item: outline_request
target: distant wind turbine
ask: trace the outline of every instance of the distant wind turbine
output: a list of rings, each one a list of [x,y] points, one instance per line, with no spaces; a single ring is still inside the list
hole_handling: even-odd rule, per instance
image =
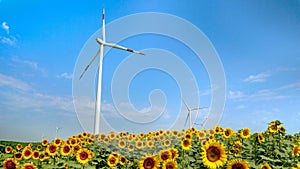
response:
[[[182,101],[185,105],[187,109],[188,114],[187,115],[184,126],[186,126],[187,121],[189,120],[189,128],[191,128],[192,121],[191,120],[191,112],[193,111],[203,109],[208,107],[206,107],[192,108],[192,109],[188,107],[188,106],[184,100],[182,98]]]
[[[201,123],[193,123],[196,125],[200,125],[201,127],[201,129],[203,129],[206,122],[208,118],[208,116],[207,116],[203,119],[205,120]]]
[[[102,39],[101,39],[97,37],[96,40],[99,43],[100,47],[93,58],[91,60],[84,70],[79,79],[81,79],[90,66],[96,58],[100,52],[99,60],[98,75],[97,88],[96,99],[95,108],[94,127],[94,132],[95,134],[99,134],[100,126],[100,112],[101,100],[101,96],[102,76],[102,62],[103,60],[104,46],[106,46],[123,50],[134,53],[144,55],[144,53],[133,50],[129,48],[124,47],[116,44],[108,43],[106,42],[105,33],[104,6],[102,9]]]
[[[61,128],[62,130],[62,127],[56,127],[56,131],[55,138],[57,138],[58,132]]]

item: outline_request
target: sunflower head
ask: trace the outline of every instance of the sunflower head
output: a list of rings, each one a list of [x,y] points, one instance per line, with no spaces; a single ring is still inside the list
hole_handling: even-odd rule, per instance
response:
[[[226,163],[227,159],[226,151],[224,146],[218,142],[214,140],[210,140],[201,148],[203,152],[201,154],[202,161],[205,166],[209,168],[218,168],[222,166]]]
[[[264,164],[259,168],[262,169],[272,169],[268,163],[266,163]]]
[[[3,165],[4,169],[17,169],[18,167],[18,162],[16,161],[12,158],[8,158],[4,160]]]
[[[47,139],[43,139],[42,141],[42,145],[45,146],[49,145],[48,144],[48,140]]]
[[[230,161],[229,162],[227,165],[227,169],[249,169],[248,162],[240,159],[234,159]]]
[[[126,144],[126,141],[122,139],[118,141],[118,144],[119,148],[125,148]]]
[[[257,136],[257,141],[261,144],[263,142],[265,142],[265,139],[262,133],[259,133]]]
[[[60,154],[64,156],[65,156],[69,155],[72,149],[71,148],[68,144],[63,144],[60,149]]]
[[[115,156],[112,154],[108,157],[107,162],[107,164],[111,167],[115,167],[117,165],[119,158]]]
[[[300,154],[300,146],[298,145],[294,145],[293,149],[292,150],[292,156],[299,156]]]
[[[163,169],[177,169],[178,167],[178,165],[176,161],[171,159],[166,160],[163,164]]]
[[[181,145],[183,150],[190,150],[192,146],[192,143],[190,139],[183,139],[181,143]]]
[[[13,150],[11,146],[7,146],[5,147],[5,151],[8,155],[9,152],[10,154],[12,150]]]
[[[223,136],[226,138],[230,138],[234,133],[234,132],[231,128],[227,128],[223,130]]]
[[[244,129],[240,130],[240,137],[243,137],[241,138],[246,139],[250,137],[251,133],[249,128],[242,128]]]
[[[58,152],[58,146],[54,144],[49,144],[46,149],[46,150],[50,156],[55,156]]]
[[[146,155],[148,156],[144,156],[139,162],[139,168],[142,169],[157,169],[159,164],[158,161],[155,156],[151,155]]]
[[[30,148],[24,148],[22,152],[22,155],[24,159],[30,159],[32,155],[32,152]]]
[[[25,163],[22,168],[23,169],[37,169],[37,167],[31,162],[29,163]]]
[[[76,155],[76,159],[79,163],[83,165],[89,162],[92,158],[92,153],[87,149],[82,149],[78,150]]]
[[[121,165],[125,165],[127,160],[126,161],[126,157],[125,156],[121,156],[119,157],[120,163]]]
[[[161,150],[159,153],[159,157],[160,161],[165,161],[172,158],[172,153],[168,150]]]

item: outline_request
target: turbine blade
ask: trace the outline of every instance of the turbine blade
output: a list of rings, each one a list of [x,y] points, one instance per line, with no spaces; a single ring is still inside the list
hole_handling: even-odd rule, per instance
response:
[[[187,118],[186,118],[184,126],[186,126],[187,121],[188,121],[190,114],[190,112],[188,112]]]
[[[142,55],[146,55],[144,53],[130,49],[131,48],[127,48],[116,44],[108,43],[104,43],[105,46],[109,46],[110,47],[119,49],[134,53]]]
[[[104,5],[102,8],[102,39],[105,43],[106,42],[105,29],[105,14]]]
[[[79,81],[81,79],[90,66],[96,58],[100,51],[100,48],[99,48],[95,55],[86,67],[80,76]]]
[[[209,107],[198,107],[200,108],[195,108],[191,109],[191,111],[204,109]]]
[[[183,98],[182,101],[186,107],[189,112],[190,110],[188,106],[184,100]]]

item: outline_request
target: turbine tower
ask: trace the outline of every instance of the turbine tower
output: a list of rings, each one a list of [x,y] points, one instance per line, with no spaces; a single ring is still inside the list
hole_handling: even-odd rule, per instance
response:
[[[203,109],[208,107],[206,107],[192,108],[192,109],[188,107],[188,106],[184,100],[182,98],[182,101],[185,105],[187,109],[188,113],[186,118],[184,126],[186,126],[187,121],[189,120],[189,128],[191,128],[192,121],[191,120],[191,112],[193,111]],[[198,117],[198,114],[197,115]]]
[[[101,101],[101,97],[102,77],[102,65],[104,49],[104,46],[106,46],[123,50],[134,53],[144,55],[144,53],[133,50],[129,48],[124,47],[116,44],[106,42],[105,33],[105,23],[104,6],[102,9],[102,39],[101,39],[97,37],[96,40],[96,41],[100,46],[94,57],[93,57],[89,63],[85,68],[79,79],[81,79],[90,66],[96,58],[100,52],[99,59],[98,75],[97,88],[96,98],[95,109],[94,128],[94,132],[95,134],[99,134],[100,126],[100,115]]]

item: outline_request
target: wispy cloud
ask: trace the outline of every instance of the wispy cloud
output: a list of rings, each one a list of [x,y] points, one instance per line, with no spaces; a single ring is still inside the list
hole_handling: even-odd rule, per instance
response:
[[[295,82],[293,83],[284,85],[276,88],[270,89],[263,89],[251,94],[245,94],[244,92],[240,91],[234,91],[230,90],[229,93],[228,98],[242,101],[249,100],[265,100],[284,99],[293,97],[293,95],[289,95],[283,94],[289,91],[290,91],[296,95],[297,90],[299,93],[300,89],[300,82]]]
[[[7,22],[3,21],[5,22],[2,22],[2,28],[7,32],[5,33],[9,34],[9,25],[8,27]]]
[[[58,78],[72,79],[73,78],[73,74],[72,74],[65,72],[63,73],[62,73],[56,76]]]
[[[10,76],[5,75],[0,73],[0,86],[5,86],[9,87],[13,89],[16,89],[24,91],[32,91],[33,89],[30,85],[25,82],[22,81]]]
[[[246,82],[263,82],[267,79],[266,78],[270,76],[270,74],[263,72],[264,73],[260,73],[255,75],[250,75],[242,81]]]
[[[38,62],[28,60],[24,60],[19,57],[15,56],[10,59],[16,64],[16,63],[18,64],[22,64],[20,65],[25,66],[31,68],[32,70],[40,72],[43,76],[47,76],[47,74],[46,70],[37,63]]]
[[[2,21],[1,27],[6,33],[6,35],[4,36],[0,36],[0,41],[2,44],[6,44],[10,46],[16,46],[17,39],[13,36],[10,33],[10,28],[6,21],[4,21],[3,23]]]

